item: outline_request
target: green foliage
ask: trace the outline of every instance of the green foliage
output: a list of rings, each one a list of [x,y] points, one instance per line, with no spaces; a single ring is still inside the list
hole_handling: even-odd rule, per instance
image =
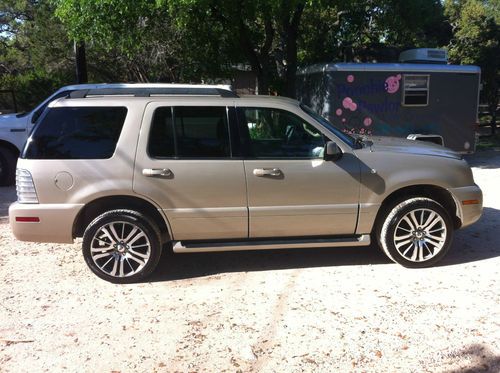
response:
[[[499,24],[497,19],[500,19],[500,15],[494,13],[486,3],[478,0],[469,0],[461,2],[457,2],[448,0],[446,3],[446,13],[449,17],[454,29],[454,37],[450,45],[449,50],[450,58],[455,61],[467,64],[483,64],[488,61],[496,60],[497,64],[500,64],[500,49]]]
[[[213,71],[220,72],[219,54],[210,49],[211,54],[207,54],[205,50],[192,44],[193,36],[192,30],[179,27],[181,19],[172,17],[169,7],[165,4],[161,5],[152,1],[142,0],[131,2],[127,0],[108,0],[99,2],[87,0],[54,0],[57,7],[56,14],[67,28],[72,39],[85,41],[90,48],[106,53],[113,53],[119,55],[129,73],[127,80],[138,81],[200,81]],[[210,30],[213,36],[216,30]]]
[[[73,72],[71,43],[67,38],[65,30],[61,28],[61,24],[53,17],[53,8],[46,2],[11,0],[2,0],[0,8],[0,28],[2,32],[0,36],[0,89],[13,89],[16,94],[18,105],[21,110],[28,110],[55,89],[71,81]]]
[[[194,45],[201,45],[205,47],[206,60],[221,65],[229,66],[241,63],[249,65],[258,77],[260,93],[268,93],[270,88],[276,89],[284,79],[287,74],[295,75],[297,57],[296,46],[298,37],[297,33],[303,9],[307,5],[305,0],[280,1],[272,0],[259,0],[253,1],[231,0],[214,1],[206,0],[160,0],[159,4],[170,9],[171,16],[175,17],[176,23],[187,34]],[[310,0],[308,4],[316,3]]]
[[[491,122],[493,133],[496,127],[496,113],[499,101],[500,75],[500,0],[487,1],[473,0],[446,0],[445,5],[445,13],[448,17],[453,28],[454,36],[449,46],[450,59],[455,63],[472,64],[480,66],[482,71],[483,89],[481,93],[482,101],[487,103],[492,117]]]
[[[117,49],[126,53],[132,53],[141,47],[140,44],[146,39],[148,33],[163,14],[155,12],[157,8],[153,2],[145,0],[139,0],[132,2],[128,0],[106,0],[102,1],[84,0],[54,0],[56,7],[56,14],[67,27],[71,39],[85,41],[91,44],[95,43],[108,50]]]
[[[394,61],[401,50],[416,47],[438,47],[447,44],[451,36],[451,29],[443,13],[443,6],[439,0],[413,0],[409,1],[389,0],[382,0],[375,2],[363,0],[353,0],[348,2],[327,2],[321,9],[313,8],[306,8],[302,25],[299,55],[300,63],[307,64],[312,62],[325,61]]]
[[[67,83],[66,76],[53,73],[39,72],[26,72],[19,75],[4,75],[0,77],[0,86],[4,89],[12,89],[15,93],[19,111],[29,111],[44,99],[46,98],[48,94],[56,90]]]
[[[477,145],[476,146],[476,150],[480,151],[487,150],[500,150],[500,134],[495,135],[481,136],[478,141]]]
[[[293,97],[296,66],[331,61],[394,61],[400,51],[410,47],[439,47],[449,44],[450,57],[457,63],[473,63],[482,66],[486,92],[493,92],[492,76],[498,73],[498,22],[500,18],[500,0],[447,0],[443,3],[439,0],[350,0],[217,0],[45,0],[0,0],[0,85],[38,92],[38,84],[46,87],[46,93],[59,85],[73,82],[74,72],[73,44],[75,40],[86,42],[89,77],[90,81],[132,81],[205,82],[230,77],[235,66],[249,68],[258,76],[260,94],[273,91]],[[21,100],[25,106],[29,105],[28,94]]]

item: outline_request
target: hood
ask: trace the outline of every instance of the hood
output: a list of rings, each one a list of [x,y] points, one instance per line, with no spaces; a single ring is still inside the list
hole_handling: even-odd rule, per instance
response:
[[[381,137],[362,137],[366,147],[375,152],[383,152],[402,153],[420,155],[435,156],[458,159],[462,159],[462,156],[458,153],[452,150],[442,146],[428,142],[416,140],[410,140],[402,138],[379,136]]]
[[[12,114],[6,114],[0,115],[0,129],[19,129],[26,128],[27,120],[28,116],[25,114],[14,113]]]
[[[9,113],[7,114],[0,114],[0,123],[5,123],[6,120],[14,120],[19,113]]]

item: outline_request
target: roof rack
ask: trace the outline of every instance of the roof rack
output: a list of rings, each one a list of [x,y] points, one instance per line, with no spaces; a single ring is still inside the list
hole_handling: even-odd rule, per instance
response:
[[[94,96],[128,96],[141,97],[164,96],[170,96],[174,95],[183,96],[189,95],[200,96],[214,96],[238,98],[239,96],[233,91],[228,88],[223,87],[211,86],[206,87],[200,86],[174,86],[170,87],[146,87],[106,88],[86,89],[71,91],[67,98],[84,98]]]

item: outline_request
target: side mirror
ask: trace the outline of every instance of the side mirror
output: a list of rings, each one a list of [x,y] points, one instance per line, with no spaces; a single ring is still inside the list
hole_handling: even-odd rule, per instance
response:
[[[341,158],[342,156],[342,152],[338,145],[335,142],[331,141],[327,141],[325,145],[324,158],[325,161],[335,161]]]

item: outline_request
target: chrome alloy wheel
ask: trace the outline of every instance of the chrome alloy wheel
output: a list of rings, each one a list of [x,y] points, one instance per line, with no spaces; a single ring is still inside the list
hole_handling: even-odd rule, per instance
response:
[[[426,261],[436,256],[443,248],[445,244],[447,236],[447,231],[444,219],[437,213],[430,209],[421,208],[410,211],[399,220],[395,229],[393,238],[396,249],[401,256],[410,261],[415,262],[421,262]]]
[[[92,239],[90,250],[92,259],[95,264],[100,270],[108,275],[115,277],[126,277],[131,276],[141,271],[147,263],[151,254],[151,245],[147,236],[143,230],[134,224],[122,221],[115,221],[104,225],[98,229]]]

